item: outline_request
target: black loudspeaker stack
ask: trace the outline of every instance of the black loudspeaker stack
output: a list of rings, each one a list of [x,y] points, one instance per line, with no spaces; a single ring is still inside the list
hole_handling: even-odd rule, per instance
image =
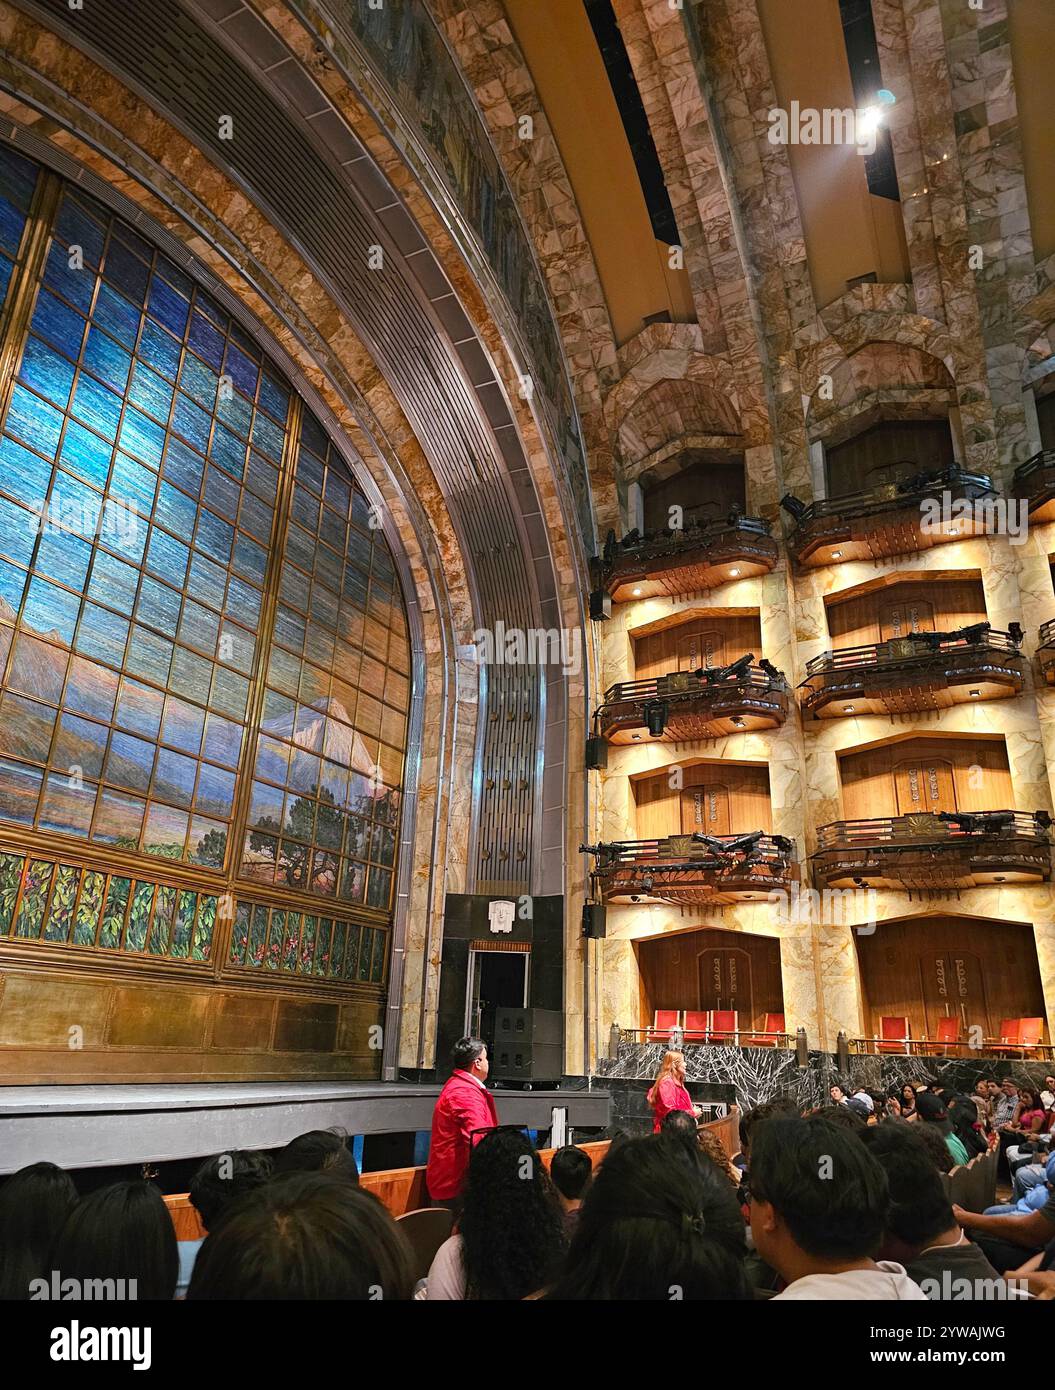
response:
[[[582,918],[582,936],[591,939],[601,939],[606,937],[606,907],[600,903],[587,903],[583,905]]]
[[[494,1052],[490,1074],[494,1079],[536,1081],[541,1079],[559,1080],[563,1074],[563,1015],[561,1011],[532,1008],[497,1008],[495,1018]]]

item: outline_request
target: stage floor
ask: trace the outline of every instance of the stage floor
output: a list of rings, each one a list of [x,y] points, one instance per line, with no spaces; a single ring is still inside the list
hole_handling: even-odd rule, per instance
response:
[[[272,1148],[307,1130],[335,1126],[355,1135],[429,1130],[439,1085],[414,1083],[259,1083],[160,1085],[0,1086],[0,1175],[36,1161],[50,1161],[67,1168],[86,1168],[197,1157],[236,1148]],[[609,1124],[611,1097],[606,1089],[515,1091],[496,1088],[493,1093],[501,1122],[549,1130],[554,1107],[567,1109],[567,1124],[575,1128],[603,1128]]]

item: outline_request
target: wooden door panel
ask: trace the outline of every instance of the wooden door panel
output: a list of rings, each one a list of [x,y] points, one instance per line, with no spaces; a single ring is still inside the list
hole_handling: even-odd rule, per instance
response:
[[[894,769],[895,791],[899,815],[919,813],[954,812],[957,808],[952,766],[947,760],[939,758],[927,758],[919,760],[915,759],[896,764]]]
[[[969,951],[943,949],[939,947],[923,953],[918,958],[927,1035],[930,1039],[936,1036],[939,1019],[950,1016],[958,1020],[962,1037],[966,1038],[971,1028],[980,1026],[985,1036],[994,1035],[994,1026],[987,1007],[984,974],[979,956]]]
[[[683,789],[681,798],[682,816],[682,833],[689,834],[696,832],[714,836],[731,834],[729,796],[727,788],[720,784],[701,784]]]
[[[754,1009],[752,979],[752,958],[745,949],[726,947],[710,947],[697,955],[697,971],[699,983],[700,1008],[704,1010],[736,1010],[739,1015],[739,1024],[742,1029],[754,1025]]]
[[[677,670],[682,671],[692,671],[707,667],[719,667],[725,664],[725,646],[722,635],[716,628],[711,627],[703,630],[695,630],[679,638],[677,649]]]
[[[928,600],[916,597],[900,599],[885,603],[880,606],[880,640],[886,641],[892,638],[904,637],[919,632],[932,632],[936,630],[934,616],[934,605]]]

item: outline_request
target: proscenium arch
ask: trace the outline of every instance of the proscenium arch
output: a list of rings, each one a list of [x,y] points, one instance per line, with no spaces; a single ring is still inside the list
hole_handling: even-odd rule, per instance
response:
[[[481,445],[478,460],[487,454],[494,466],[493,479],[513,527],[507,552],[501,556],[501,566],[474,551],[473,540],[479,541],[481,526],[480,517],[469,518],[476,531],[470,535],[463,516],[454,518],[463,557],[467,558],[475,587],[473,619],[493,619],[502,595],[501,576],[495,570],[512,568],[515,555],[524,568],[521,620],[534,620],[533,625],[550,628],[569,624],[561,622],[562,605],[555,577],[545,521],[547,507],[539,505],[530,470],[523,467],[524,457],[518,430],[520,419],[511,417],[503,401],[500,382],[480,382],[479,375],[471,373],[463,360],[458,362],[443,333],[473,332],[457,304],[457,297],[446,284],[435,298],[445,301],[442,305],[423,304],[416,290],[418,322],[427,323],[429,342],[443,338],[444,349],[452,360],[450,381],[457,383],[457,409],[461,423]],[[523,846],[531,869],[531,888],[535,891],[561,891],[564,886],[564,849],[548,841],[544,852],[540,852],[541,809],[565,806],[565,716],[567,709],[566,676],[541,683],[537,691],[537,714],[533,722],[529,764],[524,768],[528,785],[526,800],[530,803],[531,841]],[[153,176],[159,164],[144,177],[141,153],[129,145],[123,151],[94,135],[97,124],[83,106],[84,120],[78,119],[73,102],[67,97],[64,105],[57,97],[45,99],[41,83],[32,91],[20,85],[20,99],[29,101],[82,139],[94,140],[109,161],[121,165],[153,196],[173,180],[170,171],[162,179]],[[305,256],[303,238],[288,230],[289,220],[274,213],[266,200],[263,205],[272,225]],[[379,225],[372,209],[388,198],[398,204],[397,196],[385,185],[370,205],[358,204],[362,218],[374,229]],[[250,181],[227,161],[219,159],[207,140],[202,140],[210,160],[238,184],[251,188]],[[383,243],[394,264],[404,264],[396,243],[406,228],[401,224],[400,232],[378,231],[378,240]],[[333,277],[319,273],[319,279],[342,305],[350,320],[361,322]],[[465,506],[465,493],[452,486],[448,485],[442,489],[452,515]],[[483,876],[480,858],[468,866],[468,883],[478,884]],[[120,64],[109,63],[108,67],[142,96],[143,86],[127,78]],[[302,325],[294,326],[280,308],[275,311],[285,327],[303,340]],[[62,6],[25,7],[46,10],[53,22],[66,17]],[[195,218],[186,216],[195,185],[191,182],[189,197],[180,200],[180,214],[194,226]],[[454,642],[449,631],[444,636],[445,661],[453,662]],[[83,47],[89,43],[82,31],[75,28],[67,30],[73,43]],[[180,131],[188,127],[185,120],[175,119],[169,109],[163,113]],[[408,511],[414,511],[413,488],[405,488],[404,493]],[[425,445],[433,462],[439,449],[434,437]],[[467,393],[469,380],[477,380],[476,404]],[[426,561],[419,569],[435,574],[440,567]],[[155,92],[146,95],[155,110],[160,106]],[[432,273],[442,274],[434,260],[426,255]],[[27,74],[34,70],[35,59],[20,70]],[[365,161],[371,165],[371,177],[377,181],[380,177],[371,161]],[[407,291],[409,281],[403,276],[400,293]],[[404,404],[410,399],[405,390],[398,393]],[[92,57],[98,61],[98,45],[92,45]],[[427,987],[422,990],[422,1010],[424,1014]],[[327,372],[325,386],[332,389],[332,380]],[[321,352],[315,352],[315,363],[324,360]],[[395,374],[385,369],[385,375],[391,383]],[[442,852],[431,859],[443,863]],[[427,959],[430,953],[427,941],[423,951]],[[470,346],[479,353],[475,337]],[[463,624],[456,635],[462,636],[466,630]],[[490,698],[496,701],[500,696],[491,691]],[[246,274],[245,265],[239,265],[240,274]],[[490,605],[490,613],[485,612],[485,599]],[[308,262],[317,267],[318,256]],[[541,756],[545,738],[546,757]],[[561,810],[562,824],[567,813]],[[490,598],[484,591],[490,585]],[[348,397],[346,385],[342,396]],[[386,427],[392,419],[386,416]]]
[[[83,166],[26,130],[0,128],[0,145],[33,162],[46,176],[58,175],[66,190],[87,195],[105,210],[133,228],[153,250],[168,258],[194,285],[205,291],[260,349],[265,367],[275,367],[321,425],[331,446],[372,509],[396,570],[396,582],[406,615],[410,662],[410,687],[401,792],[404,799],[399,831],[386,1008],[392,1026],[385,1028],[382,1068],[395,1076],[402,961],[409,893],[414,863],[413,846],[418,830],[417,804],[425,698],[425,642],[428,599],[412,569],[406,546],[383,494],[330,407],[277,340],[234,293],[172,235],[119,192]],[[23,342],[30,323],[16,312],[13,318],[4,317],[5,346]],[[233,861],[228,871],[229,882],[251,894],[263,891],[237,873]],[[433,583],[431,603],[444,603],[442,589]],[[248,761],[241,782],[254,778],[254,764]],[[242,724],[248,734],[254,730],[254,720],[250,711]],[[38,279],[31,286],[34,299],[43,279]],[[258,684],[266,680],[263,664],[257,675]],[[419,568],[419,572],[436,578],[432,570]],[[42,852],[63,853],[44,845]],[[320,907],[331,900],[319,898]]]

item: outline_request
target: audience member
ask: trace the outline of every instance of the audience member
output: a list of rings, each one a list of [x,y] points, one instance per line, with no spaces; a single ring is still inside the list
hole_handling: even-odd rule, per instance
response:
[[[997,1084],[988,1078],[979,1078],[976,1083],[971,1098],[976,1108],[978,1119],[984,1130],[988,1131],[992,1124],[994,1104],[990,1088]]]
[[[427,1298],[431,1301],[467,1300],[519,1300],[541,1292],[556,1274],[566,1244],[562,1211],[554,1187],[531,1141],[519,1130],[499,1128],[483,1136],[471,1153],[463,1206],[456,1232],[439,1248],[428,1274]]]
[[[919,1131],[927,1126],[899,1124],[885,1124],[862,1135],[862,1142],[886,1173],[890,1197],[879,1256],[901,1264],[930,1299],[954,1300],[992,1297],[992,1281],[999,1277],[978,1247],[970,1242],[954,1218],[952,1208]]]
[[[947,1112],[939,1096],[930,1090],[917,1095],[917,1108],[920,1120],[929,1125],[933,1125],[942,1136],[955,1164],[966,1166],[970,1157],[962,1141],[955,1133]]]
[[[207,1234],[216,1227],[224,1211],[237,1199],[267,1182],[272,1175],[272,1161],[267,1155],[251,1151],[235,1150],[207,1160],[198,1170],[191,1183],[189,1197]],[[205,1237],[194,1240],[178,1242],[180,1267],[176,1296],[185,1296],[197,1256]],[[311,1138],[311,1134],[300,1136],[300,1140]]]
[[[701,1153],[714,1164],[717,1170],[727,1178],[735,1190],[739,1189],[741,1174],[729,1157],[717,1134],[713,1130],[701,1125],[697,1130],[696,1140]]]
[[[924,1300],[924,1295],[899,1263],[875,1260],[884,1233],[888,1198],[886,1175],[858,1137],[820,1115],[803,1120],[772,1119],[759,1126],[752,1143],[751,1231],[760,1256],[780,1274],[787,1286],[776,1299]]]
[[[125,1291],[118,1298],[165,1301],[173,1299],[177,1284],[179,1261],[173,1222],[158,1188],[148,1181],[136,1180],[117,1183],[91,1192],[71,1209],[55,1243],[51,1258],[51,1267],[62,1281],[72,1279],[96,1289],[101,1281],[114,1281],[114,1286]]]
[[[556,1191],[563,1213],[565,1230],[569,1240],[578,1221],[582,1201],[592,1179],[592,1163],[589,1155],[582,1148],[568,1144],[553,1155],[550,1165],[550,1176]]]
[[[469,1167],[471,1149],[480,1131],[498,1126],[496,1103],[485,1085],[490,1068],[486,1045],[480,1039],[465,1037],[456,1042],[451,1053],[452,1073],[442,1088],[433,1112],[430,1146],[426,1170],[426,1187],[432,1204],[457,1210]]]
[[[225,1210],[218,1227],[208,1235],[197,1257],[188,1293],[188,1300],[332,1300],[353,1301],[410,1299],[413,1282],[412,1256],[407,1240],[385,1207],[373,1196],[332,1171],[289,1173],[245,1194]]]
[[[359,1174],[353,1155],[347,1146],[347,1137],[341,1130],[311,1130],[296,1137],[273,1156],[273,1170],[276,1177],[294,1173],[321,1172],[358,1184]]]
[[[937,1173],[948,1174],[956,1167],[957,1163],[945,1142],[945,1138],[939,1127],[928,1123],[918,1122],[913,1128],[924,1146]]]
[[[1002,1130],[1012,1122],[1018,1103],[1018,1085],[1010,1078],[1005,1078],[1000,1084],[997,1093],[994,1097],[993,1126],[998,1131]]]
[[[731,1187],[703,1155],[676,1140],[662,1135],[630,1141],[605,1158],[587,1194],[563,1270],[547,1296],[555,1300],[596,1301],[744,1300],[752,1297],[744,1269],[746,1242],[742,1217]]]
[[[653,1132],[658,1133],[667,1114],[674,1110],[680,1110],[694,1116],[698,1113],[685,1086],[686,1074],[684,1055],[680,1051],[668,1050],[664,1055],[659,1072],[646,1098],[653,1111]]]
[[[1027,1214],[1017,1212],[1002,1214],[973,1213],[954,1205],[953,1210],[955,1218],[979,1245],[992,1265],[1001,1273],[1018,1268],[1023,1262],[1024,1252],[1035,1256],[1055,1237],[1055,1191],[1048,1195],[1044,1206]]]
[[[7,1178],[0,1190],[0,1300],[29,1300],[30,1282],[38,1278],[48,1278],[50,1273],[49,1257],[54,1241],[77,1200],[77,1192],[69,1175],[52,1163],[42,1162],[22,1168]]]

